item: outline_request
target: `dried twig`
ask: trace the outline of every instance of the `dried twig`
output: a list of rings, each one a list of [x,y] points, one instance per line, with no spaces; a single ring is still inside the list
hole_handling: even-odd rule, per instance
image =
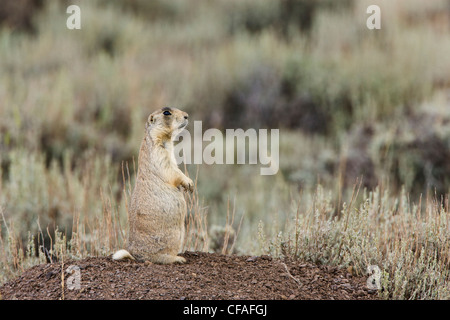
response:
[[[301,282],[291,274],[287,266],[284,262],[281,262],[281,263],[284,267],[286,271],[288,276],[292,279],[301,287],[303,286]]]

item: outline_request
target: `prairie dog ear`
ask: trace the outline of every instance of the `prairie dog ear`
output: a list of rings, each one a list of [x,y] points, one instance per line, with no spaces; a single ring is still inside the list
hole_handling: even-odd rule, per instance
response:
[[[154,120],[154,116],[152,115],[151,115],[148,120],[145,124],[145,129],[147,130],[150,125],[153,124]]]

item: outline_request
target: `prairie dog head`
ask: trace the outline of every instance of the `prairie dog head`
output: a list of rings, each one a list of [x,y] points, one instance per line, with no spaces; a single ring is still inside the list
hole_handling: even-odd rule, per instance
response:
[[[148,118],[146,125],[146,131],[151,137],[153,141],[159,141],[164,142],[168,140],[173,141],[181,132],[188,124],[188,114],[176,108],[165,107],[152,113]]]

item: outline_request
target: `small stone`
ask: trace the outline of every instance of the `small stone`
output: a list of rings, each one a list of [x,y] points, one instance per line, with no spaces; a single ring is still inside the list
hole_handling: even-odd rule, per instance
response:
[[[364,290],[358,290],[356,293],[357,296],[364,296],[365,294]]]
[[[354,274],[354,270],[353,266],[349,266],[347,269],[347,272],[352,275]]]
[[[352,286],[348,283],[344,283],[346,284],[343,284],[340,286],[346,289],[352,289]]]

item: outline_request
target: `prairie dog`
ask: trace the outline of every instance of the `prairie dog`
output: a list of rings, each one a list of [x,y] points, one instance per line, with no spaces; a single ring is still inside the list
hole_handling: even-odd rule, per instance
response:
[[[152,113],[148,118],[145,128],[145,135],[141,144],[138,162],[138,170],[135,187],[132,195],[129,216],[129,222],[128,245],[127,250],[119,250],[113,256],[113,260],[133,259],[161,264],[180,263],[186,263],[185,258],[176,255],[181,251],[185,232],[185,218],[187,210],[183,189],[192,192],[193,188],[193,181],[189,178],[178,168],[173,151],[173,142],[176,137],[188,124],[188,114],[176,108],[165,107]]]

